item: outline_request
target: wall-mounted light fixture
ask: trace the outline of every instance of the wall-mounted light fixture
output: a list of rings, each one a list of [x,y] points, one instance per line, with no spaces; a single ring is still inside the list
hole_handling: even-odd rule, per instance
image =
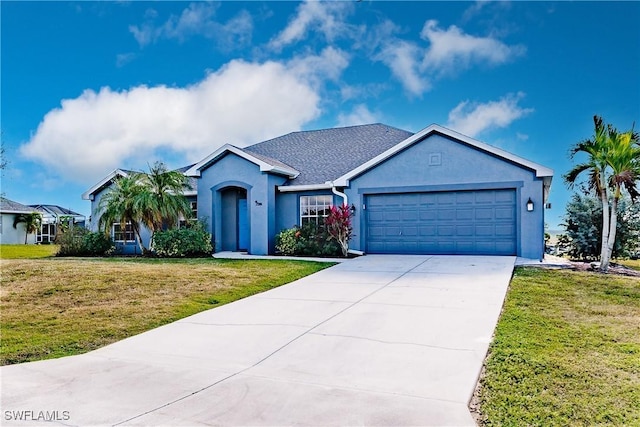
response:
[[[350,208],[350,211],[352,215],[354,215],[356,211],[356,207],[353,203]]]
[[[534,209],[534,204],[530,197],[526,204],[526,208],[528,212],[532,212]]]
[[[262,206],[262,203],[256,200],[254,202],[256,206]]]

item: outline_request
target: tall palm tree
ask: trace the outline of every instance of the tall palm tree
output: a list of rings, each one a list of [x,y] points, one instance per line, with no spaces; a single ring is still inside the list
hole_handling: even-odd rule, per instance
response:
[[[36,233],[40,228],[42,224],[42,215],[38,212],[34,212],[26,214],[18,214],[15,218],[13,224],[13,228],[16,229],[18,224],[23,223],[25,224],[25,246],[27,243],[29,233],[30,234]]]
[[[157,231],[162,230],[164,226],[173,226],[179,223],[180,218],[188,219],[191,215],[191,207],[183,192],[191,188],[187,177],[179,171],[169,171],[163,162],[156,162],[153,166],[149,166],[149,174],[142,174],[140,178],[143,188],[139,201],[143,211],[141,219],[144,224],[151,232],[151,246],[153,242],[153,234]]]
[[[639,176],[640,147],[638,145],[638,135],[632,130],[620,134],[612,125],[605,125],[601,117],[594,115],[594,134],[592,138],[580,142],[571,148],[570,153],[571,160],[580,153],[587,154],[588,158],[586,162],[578,164],[563,177],[571,189],[583,173],[588,173],[588,188],[596,192],[599,196],[601,201],[603,214],[602,223],[602,238],[600,268],[603,272],[608,269],[615,240],[617,221],[617,210],[622,188],[626,189],[634,200],[638,195],[636,180]]]
[[[147,252],[147,248],[145,247],[140,234],[140,222],[142,218],[143,212],[140,200],[144,188],[141,184],[141,178],[142,174],[136,173],[132,173],[127,176],[117,178],[111,187],[101,198],[99,204],[99,210],[100,214],[98,227],[106,233],[110,233],[111,228],[115,223],[119,223],[124,231],[127,224],[130,223],[137,241],[143,253]]]
[[[611,190],[611,204],[610,221],[606,249],[602,256],[601,264],[601,268],[607,269],[613,250],[615,242],[617,223],[617,213],[619,201],[622,196],[622,189],[626,190],[634,203],[640,195],[638,191],[637,181],[640,176],[640,139],[638,134],[632,130],[625,132],[619,132],[613,127],[609,125],[607,132],[610,145],[607,159],[607,163],[610,170],[610,175],[608,183]]]

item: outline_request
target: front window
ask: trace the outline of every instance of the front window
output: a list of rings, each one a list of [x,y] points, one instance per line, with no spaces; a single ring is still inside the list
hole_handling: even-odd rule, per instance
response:
[[[192,216],[193,219],[197,219],[198,217],[197,205],[197,201],[191,201],[190,204]]]
[[[323,195],[319,196],[300,196],[300,225],[303,226],[308,223],[314,223],[321,226],[324,218],[328,216],[332,203],[332,196],[328,195]]]
[[[136,240],[134,235],[133,228],[130,222],[128,222],[123,230],[120,223],[113,223],[113,238],[115,242],[132,242]]]

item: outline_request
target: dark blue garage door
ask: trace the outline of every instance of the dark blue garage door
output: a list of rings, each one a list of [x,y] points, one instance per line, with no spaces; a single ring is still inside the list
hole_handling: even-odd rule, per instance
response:
[[[516,190],[481,190],[473,191],[410,193],[369,195],[365,199],[366,225],[366,249],[368,253],[426,254],[471,254],[516,255]]]

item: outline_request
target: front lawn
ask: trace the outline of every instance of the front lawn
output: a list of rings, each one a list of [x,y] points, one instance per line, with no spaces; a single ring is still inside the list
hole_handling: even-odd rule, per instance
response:
[[[55,256],[59,249],[59,245],[39,245],[29,244],[25,245],[21,244],[13,244],[9,245],[5,244],[0,244],[0,259],[21,259],[46,258]]]
[[[620,264],[635,270],[640,270],[640,260],[635,260],[628,259],[624,260],[615,260],[616,263]]]
[[[226,260],[204,259],[181,260],[137,259],[114,258],[110,259],[53,258],[49,259],[0,259],[1,276],[0,297],[0,331],[2,342],[0,349],[0,365],[11,364],[83,353],[204,310],[216,307],[284,284],[326,268],[330,263],[276,260]]]
[[[484,425],[534,425],[538,426],[601,425],[640,425],[640,279],[636,278],[582,272],[519,268],[515,273],[486,363],[486,372],[481,380],[479,397]]]

